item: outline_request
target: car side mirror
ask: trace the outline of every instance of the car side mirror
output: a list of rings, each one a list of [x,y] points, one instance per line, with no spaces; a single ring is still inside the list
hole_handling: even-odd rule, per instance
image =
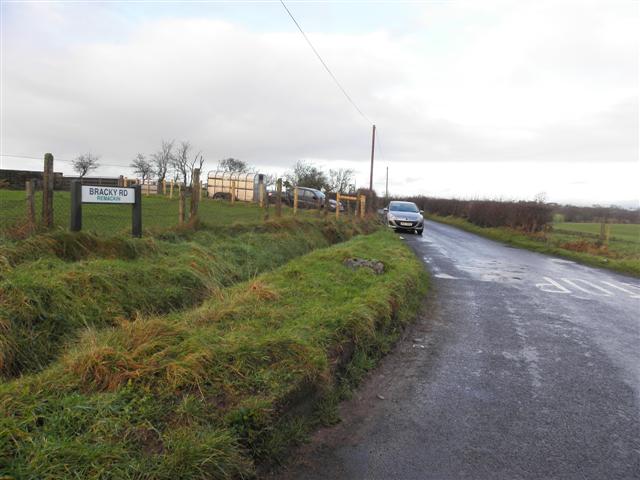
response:
[[[424,214],[424,210],[420,210],[420,214],[423,215]]]
[[[387,213],[389,211],[388,208],[384,208],[383,211],[383,212]]]

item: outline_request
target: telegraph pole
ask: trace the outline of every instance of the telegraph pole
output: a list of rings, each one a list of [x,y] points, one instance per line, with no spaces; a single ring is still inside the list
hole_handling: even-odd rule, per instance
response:
[[[386,176],[385,193],[385,198],[388,198],[388,165],[386,168]]]
[[[370,193],[372,196],[373,187],[372,189],[373,179],[373,173],[374,159],[375,143],[375,139],[376,127],[374,123],[372,130],[372,134],[371,155],[370,180],[369,187]]]

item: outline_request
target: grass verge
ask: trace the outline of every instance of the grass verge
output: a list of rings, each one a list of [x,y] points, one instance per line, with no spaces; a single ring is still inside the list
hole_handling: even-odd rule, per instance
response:
[[[630,247],[626,245],[618,250],[614,249],[591,248],[584,240],[574,236],[568,239],[566,232],[552,233],[542,236],[528,235],[522,232],[503,227],[495,228],[480,227],[458,217],[443,217],[430,214],[427,219],[457,227],[466,231],[514,246],[538,252],[566,258],[584,264],[612,270],[640,278],[640,247],[636,244]],[[574,248],[579,247],[586,251],[578,251],[562,247],[562,245]]]
[[[221,291],[194,310],[164,316],[141,318],[98,331],[89,329],[71,352],[42,372],[0,385],[0,472],[18,478],[155,479],[194,478],[228,479],[255,475],[256,465],[279,461],[291,445],[301,440],[314,425],[335,422],[335,403],[391,345],[405,324],[413,318],[426,288],[426,275],[420,262],[394,234],[382,231],[304,255],[273,271]],[[350,270],[342,262],[351,257],[382,260],[386,271],[378,276],[368,269]]]
[[[39,370],[48,364],[80,330],[89,327],[105,327],[142,315],[161,314],[193,306],[215,291],[281,265],[290,259],[374,228],[371,224],[288,218],[256,225],[205,228],[197,231],[187,230],[167,231],[155,238],[133,239],[123,237],[103,238],[91,234],[60,232],[40,236],[0,249],[0,375],[7,377]]]

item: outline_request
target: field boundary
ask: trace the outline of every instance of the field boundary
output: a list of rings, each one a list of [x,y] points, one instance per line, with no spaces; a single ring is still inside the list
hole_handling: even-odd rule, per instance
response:
[[[477,235],[509,245],[528,250],[572,260],[585,265],[601,268],[640,278],[640,265],[639,261],[612,258],[564,249],[556,246],[549,245],[522,233],[511,229],[501,227],[495,228],[480,227],[458,217],[443,217],[436,215],[430,214],[425,217],[432,221],[455,227]]]

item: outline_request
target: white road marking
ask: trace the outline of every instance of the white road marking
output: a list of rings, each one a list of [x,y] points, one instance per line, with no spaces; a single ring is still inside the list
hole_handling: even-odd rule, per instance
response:
[[[631,298],[640,298],[640,293],[635,293],[632,291],[628,290],[625,288],[610,282],[604,281],[601,282],[620,291],[621,291],[630,295]],[[639,287],[630,286],[632,285],[622,284],[631,288],[637,288]]]
[[[460,278],[456,277],[455,277],[445,273],[438,273],[434,275],[434,277],[442,279],[446,279],[457,280]]]
[[[613,294],[607,290],[592,283],[582,279],[574,279],[574,281],[566,278],[561,278],[564,282],[569,284],[575,288],[585,293],[598,296],[612,296]],[[581,282],[588,285],[593,288],[600,291],[600,293],[586,289],[574,282]]]
[[[588,297],[580,296],[580,292],[593,296],[608,297],[615,296],[615,293],[604,288],[590,281],[582,279],[573,279],[563,278],[560,280],[573,289],[571,290],[549,277],[542,277],[547,283],[539,283],[535,286],[544,292],[553,293],[572,294],[576,298],[588,300]],[[620,285],[607,281],[601,280],[598,282],[622,292],[628,294],[630,298],[640,298],[640,287],[620,282]]]
[[[536,287],[543,291],[550,293],[558,293],[569,294],[572,292],[566,288],[552,279],[548,277],[542,277],[549,283],[542,283],[536,284]],[[555,290],[550,290],[546,285],[550,285],[556,288]]]

